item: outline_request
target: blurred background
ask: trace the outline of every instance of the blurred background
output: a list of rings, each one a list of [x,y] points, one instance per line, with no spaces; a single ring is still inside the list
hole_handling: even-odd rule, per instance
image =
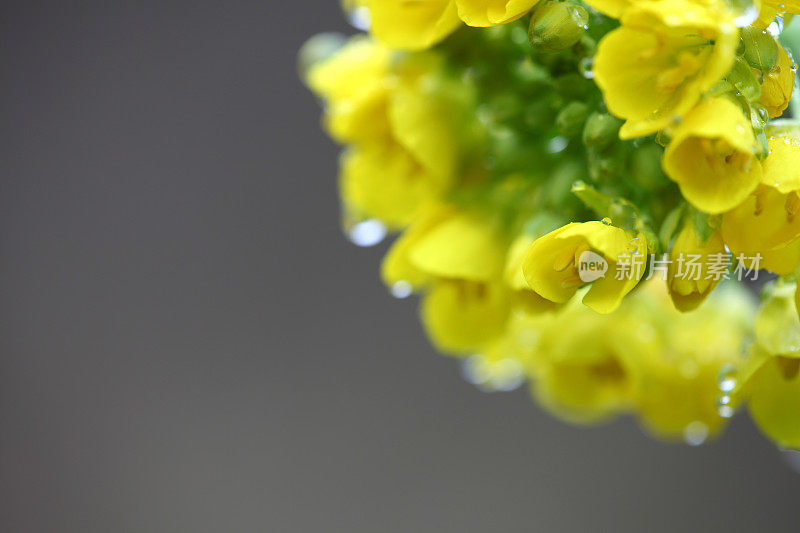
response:
[[[574,428],[551,419],[532,404],[524,391],[486,395],[461,379],[457,362],[437,355],[423,337],[412,300],[394,300],[378,282],[378,263],[386,245],[366,250],[350,244],[340,231],[335,173],[337,150],[320,131],[318,105],[297,80],[294,54],[306,38],[319,31],[349,31],[336,1],[105,2],[4,2],[0,10],[0,55],[3,64],[0,222],[0,532],[268,532],[703,531],[797,531],[800,477],[741,414],[720,440],[697,447],[653,442],[628,419],[598,428]]]

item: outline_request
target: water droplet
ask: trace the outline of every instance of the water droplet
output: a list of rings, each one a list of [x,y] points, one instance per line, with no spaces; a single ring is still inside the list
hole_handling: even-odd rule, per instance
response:
[[[494,391],[509,392],[518,388],[524,383],[525,379],[522,364],[515,359],[506,358],[496,362],[494,365],[493,374],[489,384]]]
[[[550,153],[558,153],[563,151],[567,147],[568,143],[568,139],[560,136],[556,136],[551,139],[548,143],[547,150]]]
[[[371,24],[371,16],[369,8],[365,6],[358,6],[347,10],[347,20],[353,27],[361,31],[369,31]]]
[[[704,443],[708,437],[709,431],[707,425],[700,421],[693,421],[684,428],[683,436],[686,443],[692,446],[698,446]]]
[[[758,18],[759,12],[758,8],[755,5],[751,4],[740,11],[738,15],[734,20],[734,24],[738,27],[745,27],[750,25]]]
[[[462,362],[462,374],[465,380],[485,392],[505,392],[514,390],[522,385],[525,380],[524,370],[522,365],[518,360],[510,358],[492,360],[481,354],[475,354]]]
[[[390,292],[393,297],[400,299],[404,299],[408,297],[412,294],[413,290],[412,284],[405,280],[400,280],[391,285]]]
[[[602,223],[605,225],[610,226],[613,224],[612,219],[608,217],[605,217],[601,219],[601,223]]]
[[[800,473],[800,452],[793,450],[782,450],[781,454],[785,462],[789,468],[795,472]]]
[[[728,405],[720,405],[722,406],[718,406],[718,413],[721,417],[726,418],[731,418],[735,413],[735,412],[734,408]]]
[[[594,67],[594,59],[591,57],[585,57],[580,60],[579,65],[579,71],[584,78],[589,79],[593,79],[595,74],[593,69]]]
[[[735,410],[731,404],[731,398],[728,394],[723,394],[718,397],[716,401],[718,414],[724,418],[731,418],[735,414]]]
[[[488,379],[488,368],[485,363],[486,357],[480,354],[476,354],[469,357],[462,362],[462,375],[466,381],[476,386],[485,383]]]
[[[737,382],[737,370],[735,366],[731,364],[726,364],[721,369],[718,376],[718,386],[721,391],[727,393],[732,391],[736,388]]]
[[[380,221],[376,219],[369,219],[353,225],[349,230],[348,235],[351,242],[356,245],[362,247],[369,247],[374,246],[383,241],[387,234],[387,230],[384,224]]]

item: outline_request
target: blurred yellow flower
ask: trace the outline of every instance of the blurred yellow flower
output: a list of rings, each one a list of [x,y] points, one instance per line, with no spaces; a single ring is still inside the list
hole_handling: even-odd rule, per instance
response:
[[[497,283],[483,283],[464,280],[439,279],[435,281],[430,289],[423,297],[421,307],[421,319],[431,342],[439,351],[459,355],[466,355],[482,351],[491,342],[504,332],[510,310],[509,293],[505,287]]]
[[[455,0],[458,10],[459,17],[468,25],[478,27],[493,26],[513,21],[527,13],[540,0]]]
[[[534,356],[528,361],[530,374],[536,378],[532,386],[532,393],[542,406],[557,416],[574,423],[596,423],[632,409],[635,404],[637,357],[641,356],[635,339],[626,346],[620,339],[631,339],[624,325],[616,315],[599,315],[574,300],[550,317],[542,317],[539,325],[541,336]]]
[[[370,10],[372,35],[385,44],[394,48],[406,50],[419,50],[431,47],[449,35],[461,24],[455,2],[450,0],[364,0]]]
[[[741,348],[748,331],[748,324],[752,317],[752,305],[743,290],[732,284],[724,285],[712,295],[702,308],[682,314],[670,308],[662,283],[648,282],[641,293],[631,298],[630,307],[624,319],[628,321],[630,331],[641,338],[639,342],[650,339],[651,349],[640,349],[637,407],[640,419],[648,431],[663,439],[681,439],[696,444],[719,433],[732,412],[720,412],[718,403],[720,398],[719,375],[727,367],[735,367],[740,360]]]
[[[332,137],[340,142],[353,144],[341,158],[340,188],[345,210],[351,219],[378,218],[392,228],[401,228],[411,221],[420,208],[439,197],[454,182],[458,156],[451,108],[440,99],[427,76],[437,58],[429,54],[394,62],[389,50],[369,39],[355,38],[332,56],[312,66],[307,75],[308,85],[326,101],[325,123]]]
[[[384,260],[382,272],[385,283],[391,286],[399,282],[405,282],[417,289],[425,287],[429,289],[422,302],[422,318],[432,342],[441,350],[450,353],[465,353],[478,350],[487,342],[501,333],[509,312],[511,292],[501,280],[506,258],[507,242],[492,221],[479,213],[469,212],[446,206],[432,206],[422,218],[396,241]]]
[[[747,399],[748,411],[758,427],[781,447],[800,449],[800,371],[800,326],[795,299],[796,285],[786,283],[774,287],[759,311],[755,326],[756,342],[748,356],[751,362],[748,373],[742,377],[742,393]]]

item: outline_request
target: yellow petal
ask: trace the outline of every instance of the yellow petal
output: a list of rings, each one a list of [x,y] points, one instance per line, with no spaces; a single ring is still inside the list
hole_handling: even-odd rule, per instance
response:
[[[371,15],[371,32],[378,39],[390,47],[407,50],[418,50],[428,48],[439,42],[455,30],[460,24],[455,3],[451,0],[370,0],[368,3]]]
[[[800,448],[800,373],[788,378],[785,374],[778,359],[774,357],[761,366],[754,374],[749,382],[748,412],[761,431],[779,446],[783,448]]]
[[[431,341],[439,350],[450,353],[463,354],[479,352],[489,343],[502,333],[507,320],[509,311],[508,292],[499,285],[440,280],[436,282],[422,300],[421,311],[422,320]]]
[[[761,165],[755,155],[755,139],[750,123],[736,105],[724,98],[713,98],[702,102],[688,114],[677,129],[664,154],[663,165],[668,176],[678,184],[684,197],[697,208],[707,213],[718,214],[733,208],[742,203],[755,189],[761,179],[762,173]]]
[[[539,0],[455,0],[458,8],[459,17],[468,25],[478,27],[482,27],[493,26],[513,21],[527,13]]]
[[[768,141],[769,155],[763,163],[762,183],[776,189],[782,193],[788,193],[794,191],[800,191],[800,138],[789,135],[778,135],[770,137]]]
[[[796,203],[800,208],[800,200],[795,193],[782,194],[776,189],[762,185],[742,203],[722,216],[722,238],[731,250],[737,254],[754,255],[750,252],[759,252],[763,254],[770,251],[783,249],[800,236],[800,216],[793,216],[787,209],[793,210]]]
[[[443,220],[419,239],[409,251],[409,260],[414,267],[436,277],[482,282],[487,282],[499,277],[503,269],[506,250],[506,242],[487,219],[472,213],[461,212]]]

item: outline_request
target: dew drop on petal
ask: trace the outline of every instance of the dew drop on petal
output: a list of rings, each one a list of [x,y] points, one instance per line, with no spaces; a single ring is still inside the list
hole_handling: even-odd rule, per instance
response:
[[[390,292],[393,297],[400,299],[404,299],[409,297],[412,293],[413,289],[412,284],[405,280],[400,280],[391,285]]]
[[[795,472],[800,473],[800,452],[795,450],[782,450],[781,454],[785,462],[789,468]]]
[[[705,442],[709,433],[708,427],[702,421],[693,421],[684,428],[683,436],[686,443],[692,446],[699,446]]]
[[[547,151],[551,153],[557,153],[561,152],[566,148],[568,144],[568,140],[564,137],[560,136],[555,136],[548,141]]]
[[[369,219],[355,224],[349,229],[348,236],[351,242],[356,245],[362,247],[369,247],[374,246],[383,241],[387,234],[387,230],[384,224],[380,221],[376,219]]]
[[[579,63],[579,70],[582,76],[587,79],[593,79],[595,75],[594,70],[594,59],[591,57],[586,57],[581,59]]]
[[[722,367],[718,376],[718,386],[719,390],[725,393],[729,393],[735,389],[737,384],[737,371],[734,365],[727,364]]]
[[[371,15],[368,7],[364,6],[358,6],[352,8],[347,11],[347,19],[351,26],[361,31],[369,31],[371,24]]]

